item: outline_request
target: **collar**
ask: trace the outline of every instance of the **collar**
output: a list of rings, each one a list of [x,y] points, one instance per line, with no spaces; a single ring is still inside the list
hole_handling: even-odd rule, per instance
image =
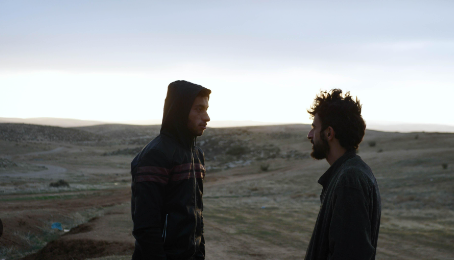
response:
[[[322,185],[325,190],[326,185],[327,186],[328,186],[332,178],[342,164],[348,160],[356,156],[356,151],[354,150],[350,150],[346,152],[332,164],[328,170],[319,178],[318,183]]]

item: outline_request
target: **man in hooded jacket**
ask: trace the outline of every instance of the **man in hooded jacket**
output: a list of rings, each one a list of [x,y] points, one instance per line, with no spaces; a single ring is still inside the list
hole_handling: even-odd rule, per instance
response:
[[[203,233],[203,218],[202,214],[203,206],[202,198],[203,190],[203,179],[205,175],[204,160],[204,155],[201,149],[196,146],[196,137],[202,135],[207,123],[210,119],[207,113],[210,90],[201,86],[185,81],[175,81],[169,85],[164,107],[164,112],[160,134],[147,145],[143,149],[134,159],[131,164],[132,184],[131,212],[134,225],[132,230],[136,241],[132,260],[144,259],[151,260],[192,259],[196,260],[205,259],[205,243]]]

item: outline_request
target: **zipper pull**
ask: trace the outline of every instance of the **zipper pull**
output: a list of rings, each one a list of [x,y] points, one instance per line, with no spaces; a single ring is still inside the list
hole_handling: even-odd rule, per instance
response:
[[[166,237],[167,222],[168,220],[168,214],[166,214],[166,217],[163,229],[162,237],[163,239],[163,243],[165,243]]]

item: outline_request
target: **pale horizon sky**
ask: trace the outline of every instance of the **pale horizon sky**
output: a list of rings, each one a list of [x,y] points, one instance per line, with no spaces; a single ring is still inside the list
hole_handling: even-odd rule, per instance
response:
[[[284,123],[311,123],[307,111],[318,91],[340,88],[359,98],[363,105],[363,116],[366,121],[454,125],[452,98],[454,94],[454,18],[454,1],[440,1],[219,1],[166,1],[0,1],[0,116],[21,118],[50,117],[108,121],[143,120],[161,119],[167,85],[174,80],[184,79],[212,89],[209,112],[212,120],[254,121]]]

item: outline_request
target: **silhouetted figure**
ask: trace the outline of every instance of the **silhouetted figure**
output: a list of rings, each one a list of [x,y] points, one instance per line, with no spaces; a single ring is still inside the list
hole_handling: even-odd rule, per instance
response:
[[[131,164],[132,186],[131,212],[134,225],[133,230],[133,235],[136,239],[133,260],[178,259],[205,259],[205,243],[203,233],[204,229],[202,211],[203,180],[205,173],[203,151],[196,144],[196,137],[202,135],[210,119],[207,113],[210,90],[198,85],[185,81],[175,81],[169,85],[164,107],[164,112],[160,134],[147,145],[143,149],[134,159]],[[147,109],[146,106],[137,109]]]
[[[321,92],[316,98],[309,112],[313,118],[312,129],[307,136],[313,145],[311,156],[316,159],[326,159],[331,166],[317,181],[324,187],[320,196],[321,206],[312,236],[305,255],[305,260],[326,259],[339,259],[358,260],[375,259],[380,222],[381,210],[381,203],[379,189],[375,178],[370,167],[355,153],[364,136],[366,126],[361,114],[361,105],[358,99],[353,100],[349,93],[342,95],[342,90],[335,89],[330,92]]]

